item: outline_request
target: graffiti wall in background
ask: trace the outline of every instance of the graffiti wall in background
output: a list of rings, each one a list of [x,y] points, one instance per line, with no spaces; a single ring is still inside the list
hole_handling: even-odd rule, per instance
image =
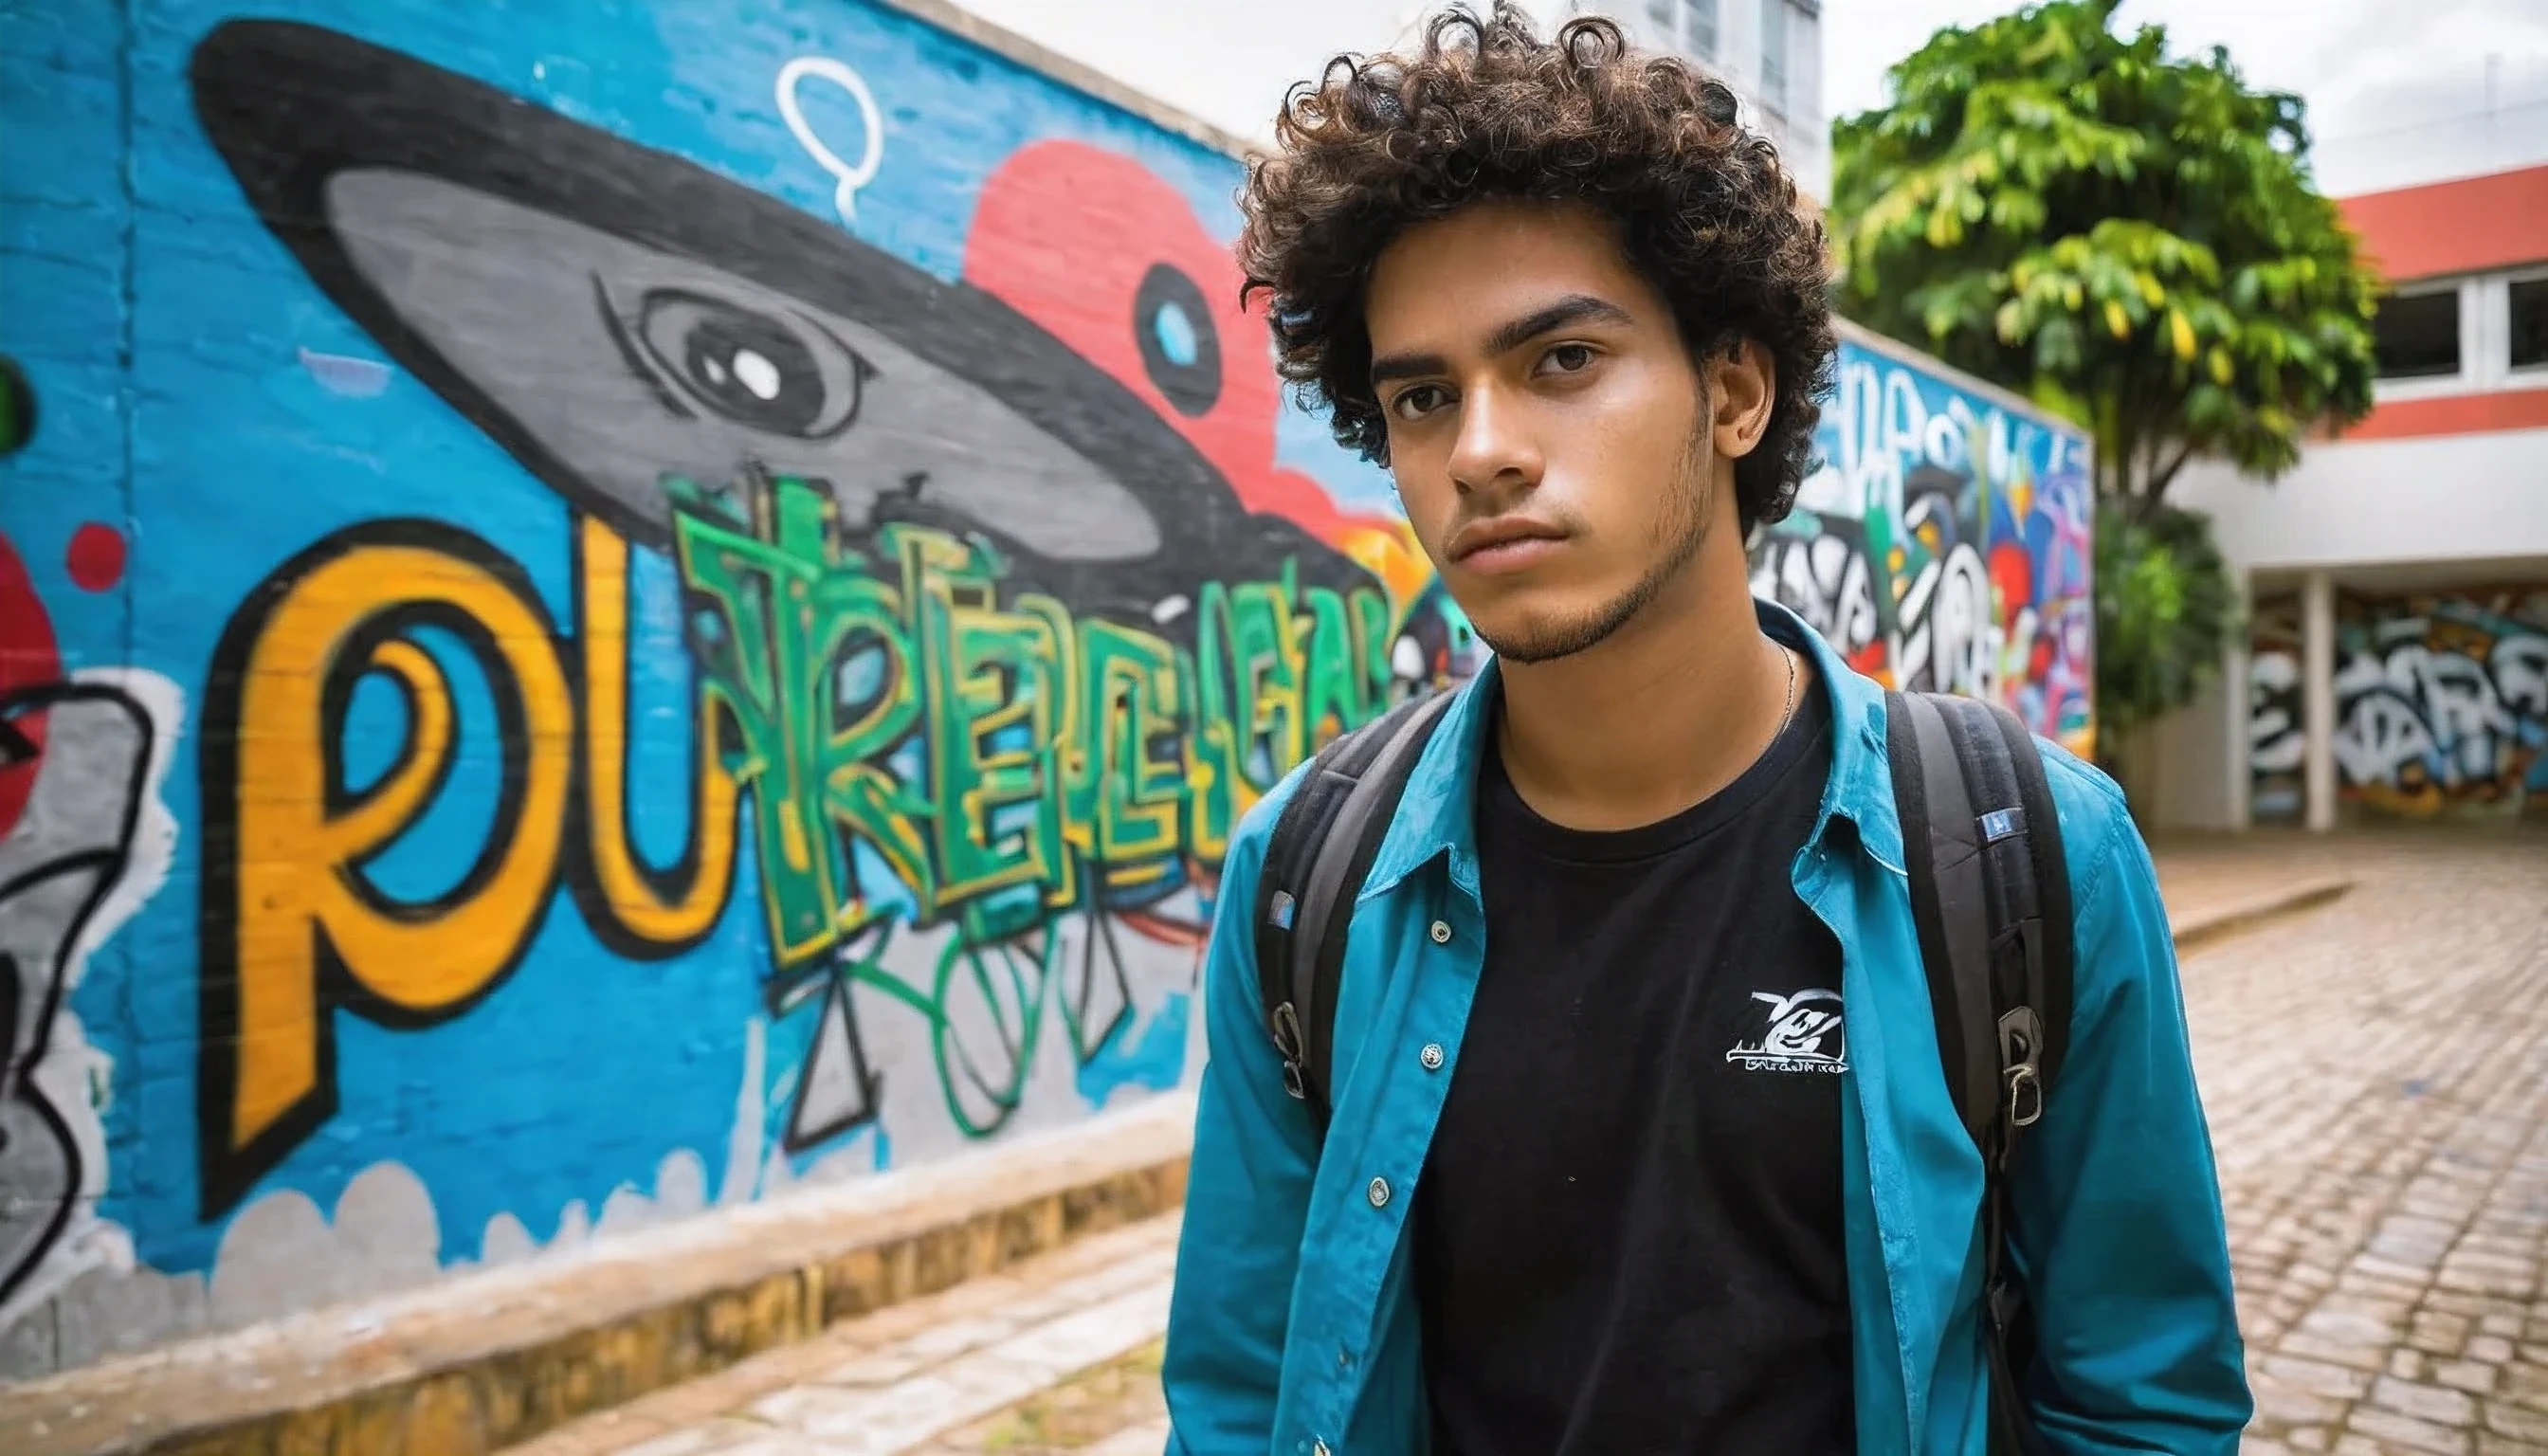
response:
[[[1391,511],[1387,483],[1286,408],[1228,253],[1238,165],[886,10],[830,2],[744,21],[719,4],[531,8],[481,28],[429,7],[310,4],[246,18],[180,3],[131,43],[137,204],[116,216],[114,136],[47,116],[61,159],[13,170],[6,342],[48,392],[45,431],[10,464],[0,555],[0,1033],[9,1057],[0,1117],[0,1369],[16,1374],[482,1265],[1085,1116],[1190,1079],[1201,1047],[1189,1005],[1224,842],[1252,801],[1326,737],[1475,667],[1475,648]],[[52,23],[79,44],[11,57],[11,96],[111,84],[114,10],[60,3]]]
[[[2093,756],[2092,447],[2087,435],[1926,361],[1852,333],[1843,338],[1837,396],[1827,407],[1816,444],[1820,466],[1801,491],[1796,511],[1755,544],[1754,591],[1796,609],[1865,672],[1904,688],[1952,691],[2003,700],[2038,732],[2085,758]]]
[[[891,11],[859,3],[506,7],[499,24],[436,5],[167,0],[128,33],[115,6],[37,0],[46,44],[0,47],[0,124],[41,139],[7,175],[0,341],[44,394],[41,430],[0,472],[0,1377],[402,1287],[1081,1119],[1192,1080],[1203,1052],[1191,1001],[1224,845],[1248,805],[1327,737],[1480,666],[1479,649],[1396,515],[1387,481],[1283,400],[1229,255],[1239,164]],[[2085,745],[2085,451],[2071,435],[1855,344],[1806,510],[1762,546],[1759,587],[1804,610],[1870,672],[2008,697],[2042,728]]]
[[[2428,595],[2337,594],[2334,756],[2339,796],[2377,814],[2411,818],[2455,816],[2517,817],[2548,812],[2548,591],[2532,587]],[[2303,811],[2302,613],[2297,596],[2259,600],[2254,611],[2250,734],[2253,813],[2258,820],[2298,821]]]

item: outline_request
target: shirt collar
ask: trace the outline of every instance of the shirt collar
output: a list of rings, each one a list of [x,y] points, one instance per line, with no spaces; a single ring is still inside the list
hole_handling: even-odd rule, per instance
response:
[[[1476,895],[1475,782],[1493,718],[1498,668],[1493,660],[1463,686],[1418,760],[1362,892],[1368,896],[1385,892],[1433,860],[1446,857],[1453,883]],[[1756,598],[1757,617],[1766,635],[1808,656],[1830,703],[1834,728],[1832,768],[1813,833],[1813,846],[1821,848],[1835,819],[1849,822],[1866,853],[1891,867],[1902,864],[1902,844],[1887,756],[1884,688],[1848,665],[1821,635],[1788,608]]]

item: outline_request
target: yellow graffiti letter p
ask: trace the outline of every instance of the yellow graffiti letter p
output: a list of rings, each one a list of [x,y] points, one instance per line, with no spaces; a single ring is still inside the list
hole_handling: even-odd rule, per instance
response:
[[[341,1007],[393,1028],[429,1025],[465,1009],[516,964],[550,898],[568,806],[574,713],[552,627],[515,566],[472,535],[413,521],[361,525],[330,538],[280,570],[234,616],[215,656],[201,755],[206,833],[202,935],[204,989],[199,1103],[206,1218],[229,1207],[335,1107],[330,1012]],[[446,889],[426,900],[384,892],[369,868],[434,809],[457,764],[494,759],[500,774],[493,818],[474,854],[461,848]],[[388,767],[358,786],[346,772],[347,714],[367,679],[387,685],[403,704],[404,736]],[[435,640],[459,643],[485,676],[494,723],[465,724]]]

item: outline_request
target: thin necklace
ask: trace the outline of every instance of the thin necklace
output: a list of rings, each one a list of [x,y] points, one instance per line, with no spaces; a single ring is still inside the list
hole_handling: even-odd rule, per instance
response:
[[[1780,653],[1787,669],[1785,694],[1777,731],[1774,736],[1774,743],[1779,734],[1783,734],[1791,719],[1795,704],[1797,685],[1797,663],[1795,654],[1781,646],[1773,644]]]

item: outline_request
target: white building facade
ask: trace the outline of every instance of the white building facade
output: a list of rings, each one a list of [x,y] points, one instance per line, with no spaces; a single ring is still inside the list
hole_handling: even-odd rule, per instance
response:
[[[2309,444],[2297,469],[2276,484],[2244,480],[2218,464],[2188,469],[2171,498],[2208,514],[2249,605],[2250,633],[2228,658],[2219,687],[2136,746],[2134,773],[2148,817],[2161,826],[2218,829],[2286,822],[2322,830],[2353,819],[2548,819],[2548,167],[2531,167],[2343,199],[2343,211],[2395,287],[2376,323],[2383,369],[2373,413],[2338,437]]]
[[[1818,202],[1828,202],[1831,177],[1830,128],[1823,101],[1821,7],[1819,0],[1572,0],[1567,13],[1601,13],[1619,21],[1636,43],[1681,53],[1700,63],[1729,84],[1745,102],[1746,122],[1771,136],[1802,190]]]

